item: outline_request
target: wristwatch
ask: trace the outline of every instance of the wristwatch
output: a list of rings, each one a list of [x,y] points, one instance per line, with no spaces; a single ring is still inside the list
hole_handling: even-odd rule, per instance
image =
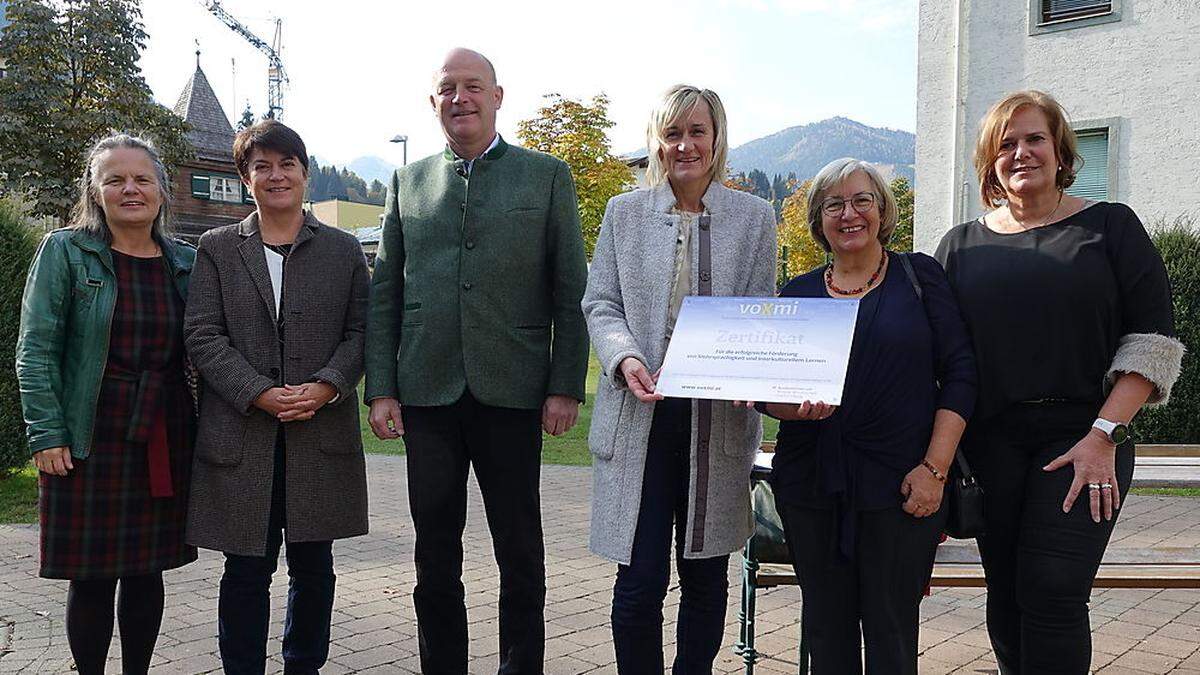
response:
[[[1091,427],[1098,429],[1105,434],[1109,441],[1115,445],[1119,445],[1126,441],[1130,435],[1129,428],[1127,424],[1112,421],[1102,418],[1097,418]]]

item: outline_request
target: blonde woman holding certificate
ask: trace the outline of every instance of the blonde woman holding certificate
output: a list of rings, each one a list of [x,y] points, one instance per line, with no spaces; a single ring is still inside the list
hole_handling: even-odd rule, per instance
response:
[[[614,197],[607,206],[582,305],[603,373],[597,391],[589,441],[594,469],[591,550],[618,563],[612,611],[612,628],[619,673],[663,673],[662,608],[670,576],[672,541],[674,545],[681,594],[673,672],[709,673],[724,631],[728,583],[728,555],[742,546],[751,530],[748,492],[750,467],[761,438],[759,414],[724,401],[665,399],[655,391],[655,379],[685,295],[774,296],[777,231],[772,207],[762,199],[727,188],[721,183],[727,154],[726,116],[719,97],[712,91],[679,84],[669,90],[652,114],[648,131],[650,187]]]

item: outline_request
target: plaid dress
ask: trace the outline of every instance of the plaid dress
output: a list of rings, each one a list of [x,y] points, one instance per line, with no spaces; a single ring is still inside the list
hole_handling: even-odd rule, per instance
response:
[[[183,318],[184,307],[162,257],[138,258],[112,251],[117,289],[106,368],[99,394],[91,454],[86,460],[73,459],[74,469],[64,477],[39,473],[42,578],[92,579],[139,575],[178,567],[196,559],[196,551],[184,541],[194,430],[193,406],[184,375]],[[159,443],[157,455],[148,439],[164,431],[166,444]],[[152,496],[152,476],[156,478],[155,492],[172,496]]]

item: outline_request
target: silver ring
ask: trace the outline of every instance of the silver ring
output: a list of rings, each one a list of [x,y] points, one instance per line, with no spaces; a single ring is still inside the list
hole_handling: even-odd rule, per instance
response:
[[[1113,484],[1109,483],[1104,483],[1100,484],[1100,489],[1111,489],[1114,487]]]
[[[1089,483],[1088,485],[1088,489],[1091,490],[1099,490],[1102,486],[1098,483]]]

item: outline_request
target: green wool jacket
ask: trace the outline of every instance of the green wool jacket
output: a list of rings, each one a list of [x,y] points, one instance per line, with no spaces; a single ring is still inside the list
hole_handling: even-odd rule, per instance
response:
[[[110,245],[80,230],[67,227],[45,235],[30,267],[22,300],[21,317],[15,360],[30,453],[60,446],[69,446],[73,457],[84,460],[89,454],[102,379],[107,363],[111,326],[118,295]],[[194,263],[195,249],[183,242],[159,239],[162,254],[180,297],[187,298],[189,277]]]
[[[467,391],[485,405],[538,410],[548,395],[564,395],[583,401],[588,353],[587,332],[580,305],[587,273],[573,181],[567,164],[551,156],[500,142],[474,163],[469,174],[449,150],[398,169],[389,184],[383,229],[372,280],[365,353],[365,400],[393,396],[403,405],[434,406],[453,404]]]

